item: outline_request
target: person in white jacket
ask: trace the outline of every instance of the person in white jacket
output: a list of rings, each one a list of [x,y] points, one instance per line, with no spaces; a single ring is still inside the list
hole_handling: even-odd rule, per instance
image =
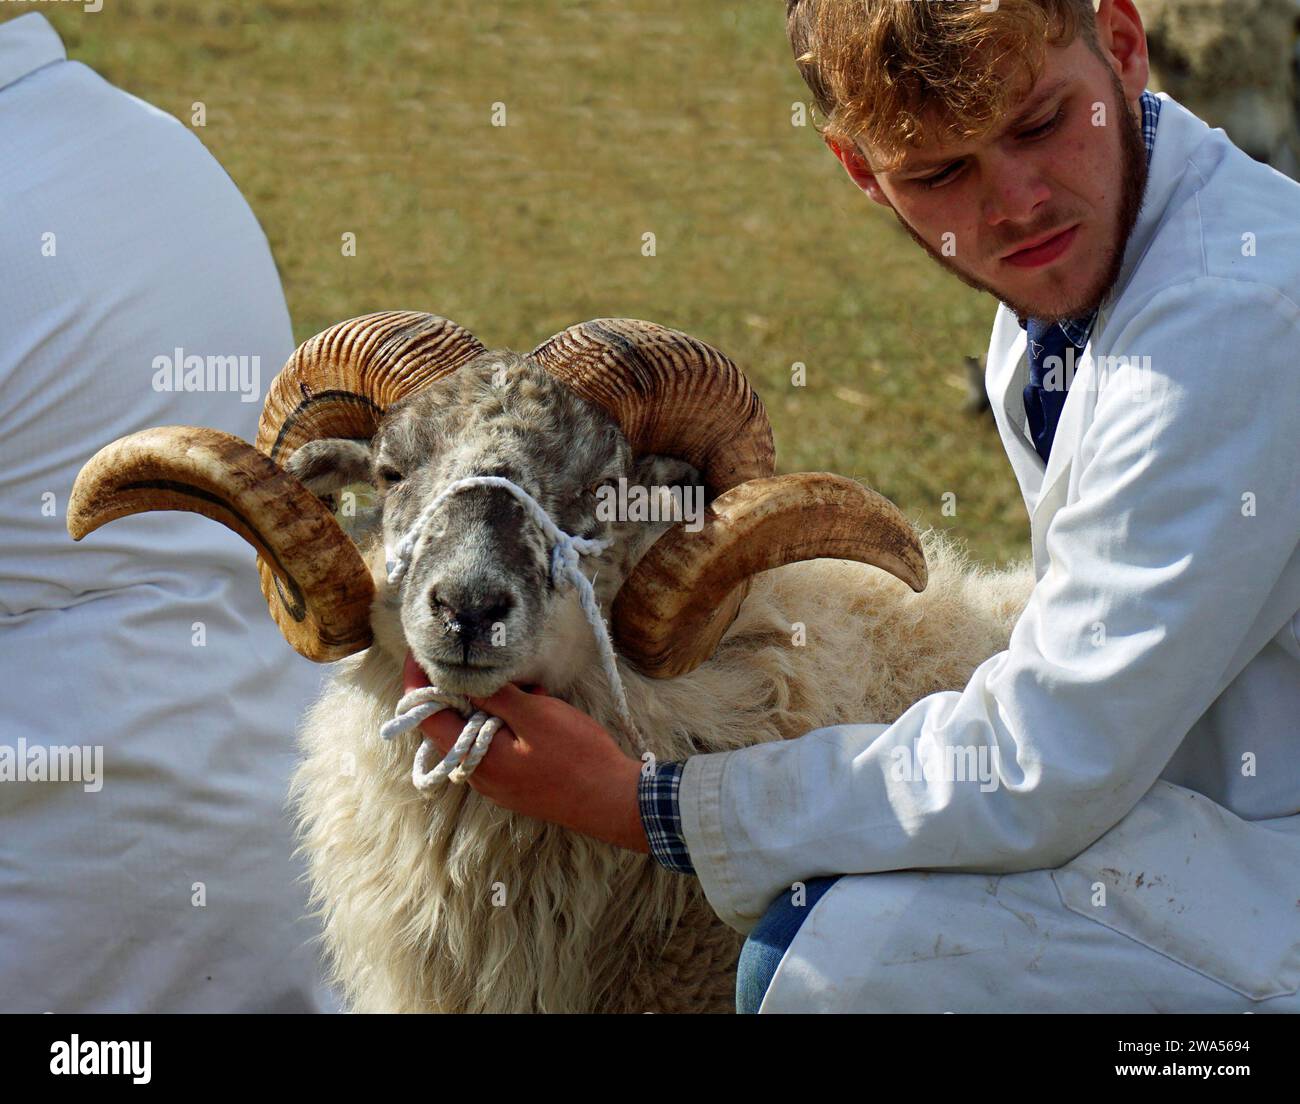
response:
[[[854,181],[950,273],[1000,299],[988,353],[986,387],[1030,516],[1037,584],[1006,649],[980,665],[964,689],[927,696],[892,724],[831,725],[794,740],[663,764],[647,781],[596,724],[509,686],[486,701],[516,738],[497,739],[470,783],[494,800],[694,871],[720,918],[747,935],[737,1005],[758,1011],[1300,1011],[1300,231],[1300,185],[1252,159],[1169,97],[1147,93],[1146,41],[1133,0],[1003,0],[1002,4],[790,1],[788,26],[800,68],[828,122],[823,135]],[[460,725],[444,713],[423,727],[445,749]],[[950,768],[974,761],[993,765],[989,779]],[[939,129],[952,114],[968,128]]]
[[[322,670],[288,651],[260,601],[253,557],[239,538],[195,515],[126,518],[90,547],[68,541],[64,514],[74,477],[96,449],[126,433],[163,423],[208,424],[251,439],[265,387],[294,347],[288,312],[266,238],[235,185],[188,127],[67,59],[61,39],[42,14],[28,13],[0,24],[0,245],[6,275],[0,286],[0,488],[0,690],[0,1012],[338,1011],[338,1000],[326,986],[284,805],[297,718],[319,688]]]

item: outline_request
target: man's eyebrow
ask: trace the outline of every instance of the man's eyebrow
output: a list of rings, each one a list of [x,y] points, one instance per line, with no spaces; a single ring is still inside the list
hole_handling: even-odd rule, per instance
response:
[[[1039,111],[1044,104],[1056,96],[1069,82],[1067,78],[1062,78],[1035,94],[1002,130],[1000,134],[1012,130],[1028,121]],[[916,172],[946,164],[956,159],[951,155],[940,157],[906,162],[894,170],[894,175]]]

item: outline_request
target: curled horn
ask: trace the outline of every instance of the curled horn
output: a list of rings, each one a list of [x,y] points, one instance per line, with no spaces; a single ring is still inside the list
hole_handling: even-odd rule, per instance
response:
[[[120,439],[99,450],[82,469],[74,484],[67,510],[68,531],[77,540],[117,517],[157,510],[183,510],[213,518],[253,545],[273,584],[271,611],[289,643],[304,656],[322,662],[345,656],[369,645],[368,613],[374,586],[357,550],[324,504],[298,481],[242,439],[214,429],[170,426],[144,430]]]
[[[537,347],[530,355],[552,375],[614,417],[635,454],[671,455],[700,469],[709,499],[746,481],[775,473],[775,450],[771,428],[763,403],[738,367],[720,351],[684,333],[637,319],[597,319],[570,327]]]
[[[488,350],[469,331],[447,319],[427,313],[392,311],[360,316],[334,325],[301,344],[269,387],[255,445],[280,466],[304,443],[334,437],[371,439],[386,409]]]
[[[644,674],[659,678],[675,677],[695,669],[711,656],[737,614],[752,577],[760,572],[799,561],[828,556],[878,566],[919,592],[927,585],[927,568],[920,545],[907,519],[891,501],[851,479],[830,473],[798,473],[750,480],[722,494],[707,508],[702,528],[692,533],[681,522],[666,532],[642,559],[614,598],[612,620],[620,649]]]
[[[67,526],[75,540],[118,517],[153,510],[186,510],[218,520],[255,547],[262,590],[273,618],[293,648],[309,659],[327,663],[370,646],[369,614],[374,584],[358,551],[324,504],[282,468],[290,455],[308,441],[326,437],[371,438],[387,408],[486,350],[471,333],[445,318],[414,312],[382,312],[340,322],[300,345],[273,382],[264,405],[255,447],[217,430],[173,426],[136,433],[102,448],[79,472],[69,503]]]
[[[616,419],[635,454],[657,453],[683,459],[702,471],[708,504],[703,528],[691,533],[682,521],[664,533],[641,559],[616,596],[610,615],[620,652],[649,677],[666,678],[688,673],[710,658],[733,621],[756,573],[789,563],[822,557],[846,558],[883,568],[919,592],[927,583],[926,565],[919,541],[905,517],[890,501],[851,480],[825,472],[775,476],[775,449],[765,408],[741,371],[723,353],[683,333],[635,319],[599,319],[573,326],[548,340],[530,354],[548,371]]]

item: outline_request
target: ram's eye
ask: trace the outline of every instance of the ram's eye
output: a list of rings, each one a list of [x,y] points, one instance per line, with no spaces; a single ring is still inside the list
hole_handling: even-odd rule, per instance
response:
[[[379,469],[378,475],[381,481],[387,484],[393,484],[401,482],[403,478],[403,474],[395,468],[386,466]]]

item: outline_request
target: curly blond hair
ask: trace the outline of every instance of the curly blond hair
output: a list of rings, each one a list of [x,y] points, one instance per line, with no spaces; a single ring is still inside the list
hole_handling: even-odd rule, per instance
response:
[[[1093,0],[868,0],[787,0],[787,32],[798,66],[822,117],[815,126],[838,146],[861,142],[880,158],[876,171],[889,171],[898,166],[908,149],[930,144],[965,141],[985,134],[1029,93],[1041,74],[1047,45],[1068,46],[1080,33],[1089,49],[1101,58]]]

